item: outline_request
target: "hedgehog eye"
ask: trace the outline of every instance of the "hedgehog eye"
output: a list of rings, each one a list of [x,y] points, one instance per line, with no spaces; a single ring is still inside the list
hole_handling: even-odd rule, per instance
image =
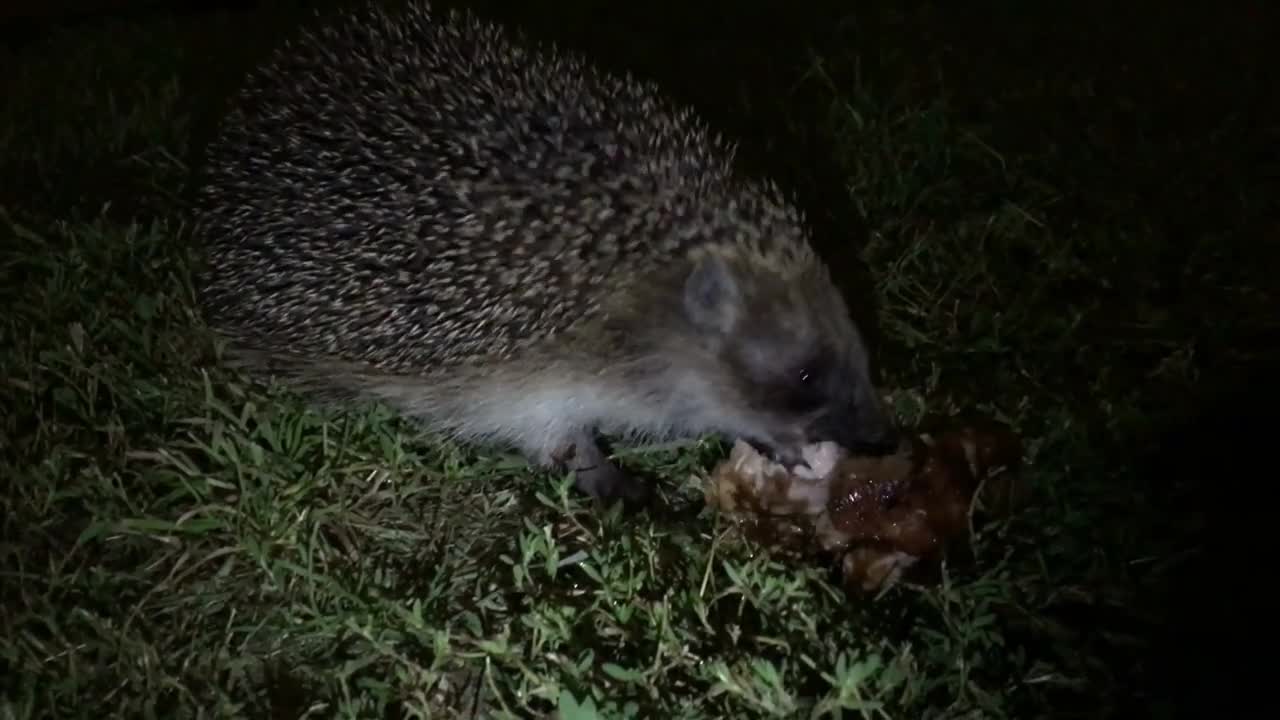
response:
[[[793,390],[797,396],[797,400],[803,399],[803,404],[809,404],[819,402],[821,398],[823,379],[822,369],[812,364],[807,364],[793,374],[794,380]]]

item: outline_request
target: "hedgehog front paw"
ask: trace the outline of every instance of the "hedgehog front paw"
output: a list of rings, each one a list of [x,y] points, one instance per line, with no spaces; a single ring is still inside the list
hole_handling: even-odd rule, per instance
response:
[[[602,463],[592,467],[574,468],[577,489],[600,500],[644,501],[649,496],[648,485],[624,471],[606,459]]]
[[[648,497],[649,489],[647,484],[627,473],[609,460],[599,445],[588,437],[580,437],[559,447],[552,455],[556,465],[561,469],[575,472],[575,485],[579,491],[600,500],[642,501]]]

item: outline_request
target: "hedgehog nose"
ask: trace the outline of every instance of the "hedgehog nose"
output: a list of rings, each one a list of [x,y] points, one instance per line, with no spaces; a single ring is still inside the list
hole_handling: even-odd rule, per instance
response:
[[[886,414],[881,412],[860,413],[851,412],[830,412],[823,416],[812,428],[811,441],[832,441],[851,452],[860,455],[881,456],[891,454],[898,449],[902,437],[899,430]]]
[[[886,417],[882,417],[876,422],[862,424],[854,433],[849,445],[850,450],[856,454],[874,456],[890,455],[897,451],[902,440],[901,431]]]
[[[772,462],[779,464],[787,468],[808,467],[801,450],[801,446],[792,446],[788,444],[780,444],[754,439],[748,442],[759,452]]]
[[[798,448],[785,448],[775,447],[770,450],[769,456],[772,461],[790,469],[801,468],[809,468],[808,462]]]
[[[854,454],[869,456],[881,456],[893,454],[899,447],[901,439],[901,433],[895,429],[888,429],[877,438],[871,439],[860,439],[851,443],[850,449]]]

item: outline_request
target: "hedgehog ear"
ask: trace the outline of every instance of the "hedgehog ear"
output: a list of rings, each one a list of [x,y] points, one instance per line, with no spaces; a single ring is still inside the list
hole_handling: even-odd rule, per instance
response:
[[[740,311],[740,293],[738,285],[726,263],[714,254],[705,254],[696,261],[694,267],[686,279],[684,289],[684,309],[690,320],[700,329],[723,333],[730,331],[737,321]]]

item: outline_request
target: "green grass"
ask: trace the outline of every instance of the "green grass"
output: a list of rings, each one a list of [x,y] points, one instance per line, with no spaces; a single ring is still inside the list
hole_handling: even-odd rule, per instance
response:
[[[960,107],[965,92],[897,94],[893,82],[931,69],[929,58],[881,60],[879,77],[863,78],[848,48],[826,48],[799,85],[822,113],[794,120],[821,129],[870,235],[862,256],[874,274],[887,389],[904,424],[930,413],[974,406],[1009,420],[1026,438],[1034,503],[1022,514],[981,531],[973,564],[950,567],[940,587],[899,587],[875,602],[850,602],[820,567],[794,567],[733,539],[726,523],[703,508],[696,473],[708,470],[727,449],[712,440],[629,452],[624,461],[662,477],[659,506],[637,516],[601,511],[568,490],[566,479],[533,474],[516,458],[434,442],[377,407],[324,415],[218,368],[216,348],[193,310],[181,193],[194,123],[174,23],[71,31],[4,58],[9,87],[0,122],[0,268],[5,312],[0,323],[0,693],[0,717],[450,717],[480,706],[484,717],[768,717],[961,718],[1102,717],[1143,699],[1145,634],[1162,579],[1187,551],[1132,459],[1161,419],[1189,403],[1207,362],[1245,362],[1232,338],[1273,331],[1264,267],[1231,264],[1254,229],[1263,201],[1243,188],[1225,213],[1173,250],[1137,189],[1164,182],[1202,193],[1189,152],[1177,156],[1186,178],[1172,177],[1174,140],[1107,143],[1066,119],[1075,146],[1015,138],[1010,128],[1044,123],[1043,103],[1058,89],[993,88],[994,126]],[[1242,132],[1225,112],[1204,156],[1234,149]],[[1232,324],[1162,299],[1176,281],[1176,295],[1231,310]]]

